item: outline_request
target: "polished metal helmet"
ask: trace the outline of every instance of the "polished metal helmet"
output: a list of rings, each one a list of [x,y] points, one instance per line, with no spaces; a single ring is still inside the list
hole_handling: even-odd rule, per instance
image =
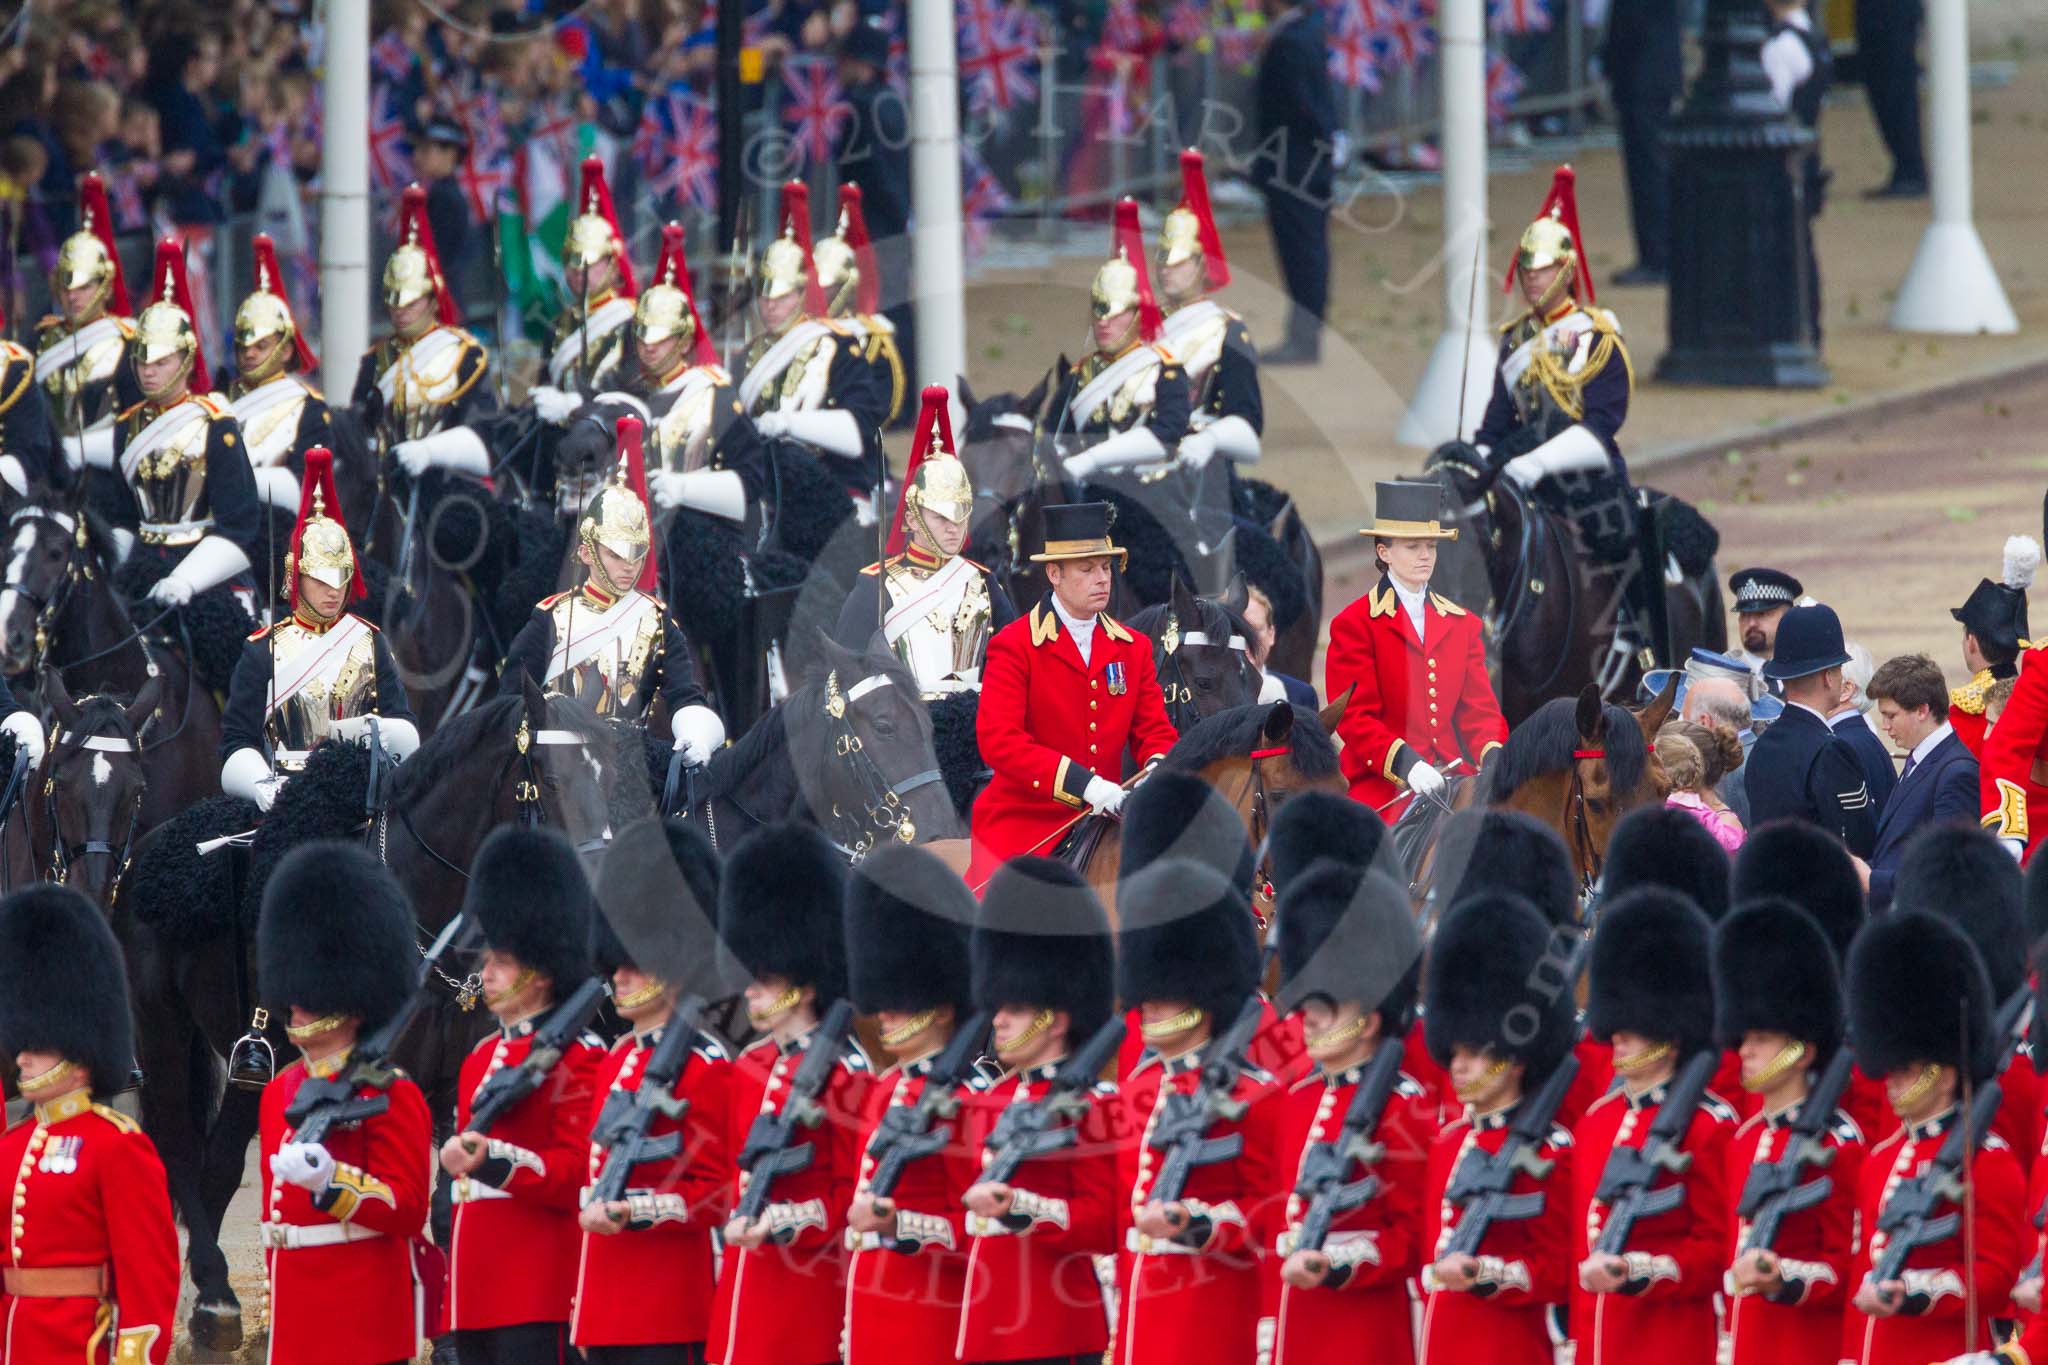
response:
[[[587,268],[617,257],[623,249],[612,229],[610,222],[601,213],[587,212],[578,216],[570,224],[564,241],[563,266],[580,265]]]
[[[818,242],[812,254],[820,285],[827,297],[827,312],[829,317],[840,317],[854,310],[861,279],[858,253],[846,238],[847,218],[842,211],[836,231]]]
[[[234,343],[238,352],[268,339],[273,343],[260,361],[244,367],[240,379],[245,385],[261,382],[284,370],[292,358],[296,327],[287,302],[276,290],[276,283],[259,264],[258,288],[246,297],[238,307],[234,321]]]
[[[115,272],[114,262],[104,244],[88,222],[64,240],[60,247],[53,276],[54,289],[60,294],[83,287],[93,287],[95,292],[88,311],[104,304],[111,290]]]
[[[1201,238],[1201,223],[1197,214],[1184,204],[1169,210],[1162,223],[1157,259],[1162,267],[1176,265],[1188,259],[1203,256],[1204,250]]]
[[[769,244],[762,254],[759,269],[758,294],[763,299],[777,298],[806,289],[808,266],[804,249],[797,240],[793,229],[785,227],[783,233]]]
[[[904,501],[911,508],[932,511],[954,522],[964,523],[969,519],[974,501],[974,489],[963,463],[954,454],[934,446],[924,457],[904,494]]]
[[[695,322],[688,297],[681,289],[670,283],[657,283],[643,291],[636,304],[633,325],[636,338],[645,345],[655,345],[679,335],[686,351],[695,343]]]
[[[1111,317],[1138,308],[1141,301],[1138,271],[1120,247],[1118,254],[1107,261],[1096,272],[1091,289],[1092,314],[1098,319]]]
[[[286,573],[288,581],[300,574],[308,575],[332,588],[345,588],[355,572],[355,556],[348,532],[340,522],[326,515],[324,498],[317,486],[313,491],[311,512],[303,526],[296,554],[288,552],[286,558]]]
[[[144,395],[152,399],[174,387],[191,373],[193,359],[197,356],[199,343],[192,319],[175,303],[161,300],[148,305],[136,319],[131,348],[137,364],[153,362],[175,354],[183,355],[187,361],[176,378],[159,393]]]
[[[625,463],[623,459],[612,477],[591,499],[579,524],[579,538],[591,549],[594,568],[602,565],[595,554],[595,546],[601,546],[622,558],[637,561],[645,556],[651,543],[650,519],[645,504],[624,481]],[[634,586],[630,583],[614,586],[621,592]]]
[[[1577,250],[1570,231],[1559,218],[1552,214],[1537,218],[1524,230],[1518,245],[1517,264],[1523,270],[1541,269],[1554,265],[1569,267],[1576,266]]]
[[[396,309],[435,292],[434,265],[425,250],[414,240],[399,244],[388,259],[382,275],[383,300],[387,308]]]

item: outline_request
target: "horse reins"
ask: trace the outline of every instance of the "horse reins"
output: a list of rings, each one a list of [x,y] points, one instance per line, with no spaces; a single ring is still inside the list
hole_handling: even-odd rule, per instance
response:
[[[823,708],[833,724],[832,751],[850,771],[864,814],[858,818],[844,811],[836,800],[829,808],[834,841],[854,864],[879,844],[892,838],[905,844],[915,841],[917,831],[903,800],[910,793],[943,780],[939,767],[928,768],[893,784],[867,752],[860,736],[855,732],[849,715],[852,705],[876,689],[894,684],[888,673],[872,673],[841,694],[836,669],[828,674]]]
[[[139,761],[141,747],[133,732],[114,736],[94,734],[58,738],[48,762],[43,793],[45,817],[50,829],[50,862],[53,882],[65,885],[71,865],[87,857],[99,856],[115,859],[115,869],[107,890],[110,904],[131,861],[131,854],[147,786],[138,788],[131,803],[126,828],[118,848],[111,840],[86,840],[74,850],[67,850],[59,825],[54,783],[58,752],[69,746],[74,752],[93,751],[135,755]],[[81,704],[95,699],[90,697],[81,699]]]
[[[1572,835],[1574,850],[1580,864],[1582,895],[1589,904],[1604,869],[1604,860],[1592,836],[1584,788],[1582,761],[1605,761],[1608,756],[1606,747],[1596,748],[1573,748],[1572,753],[1571,781],[1567,797],[1567,816]]]

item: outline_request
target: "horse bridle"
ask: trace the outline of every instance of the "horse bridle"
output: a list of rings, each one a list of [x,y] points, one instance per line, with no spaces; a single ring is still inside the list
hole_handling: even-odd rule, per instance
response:
[[[80,553],[86,538],[83,523],[71,514],[55,509],[26,504],[14,511],[9,520],[10,527],[30,519],[44,519],[58,524],[71,538],[61,579],[47,597],[29,590],[25,585],[9,584],[4,586],[35,607],[35,658],[32,668],[40,666],[48,646],[49,630],[66,606],[78,580],[84,575],[83,559]]]
[[[1572,753],[1571,781],[1567,797],[1567,817],[1572,837],[1573,849],[1581,869],[1581,897],[1589,905],[1604,868],[1604,861],[1593,839],[1585,794],[1582,761],[1606,761],[1608,754],[1606,747],[1594,748],[1573,748]]]
[[[827,675],[823,708],[831,723],[832,752],[850,772],[855,793],[863,808],[861,815],[849,814],[836,800],[831,804],[829,826],[834,842],[856,864],[870,851],[891,838],[906,845],[915,841],[918,833],[904,800],[911,792],[944,780],[937,766],[892,783],[865,749],[863,741],[853,728],[849,713],[853,704],[879,687],[892,686],[894,681],[887,673],[872,673],[841,693],[836,669]]]
[[[1251,670],[1247,643],[1243,636],[1233,634],[1224,641],[1212,640],[1203,629],[1181,632],[1178,614],[1169,608],[1164,628],[1154,642],[1156,671],[1159,676],[1166,709],[1176,729],[1183,733],[1195,722],[1204,718],[1195,700],[1181,661],[1181,648],[1192,645],[1214,646],[1222,645],[1238,653],[1239,677],[1248,683]],[[1191,714],[1183,720],[1183,707]]]
[[[1261,929],[1267,927],[1269,917],[1258,910],[1262,897],[1270,904],[1273,895],[1268,842],[1273,811],[1262,766],[1263,759],[1287,757],[1291,751],[1287,745],[1250,750],[1245,782],[1233,804],[1233,810],[1250,795],[1249,841],[1257,856],[1253,885],[1249,890],[1249,900]]]
[[[129,865],[147,785],[139,785],[131,802],[126,828],[118,847],[111,840],[87,840],[75,849],[67,849],[59,824],[54,785],[58,751],[70,745],[74,750],[130,754],[140,758],[141,747],[134,733],[115,735],[58,736],[53,742],[43,790],[45,817],[50,829],[50,862],[53,882],[65,885],[71,865],[85,858],[94,856],[114,858],[116,866],[107,891],[110,903]],[[95,698],[81,698],[81,704]]]

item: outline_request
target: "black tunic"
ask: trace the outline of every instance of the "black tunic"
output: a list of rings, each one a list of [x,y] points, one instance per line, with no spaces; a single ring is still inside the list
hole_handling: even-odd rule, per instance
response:
[[[1053,416],[1046,429],[1058,439],[1064,438],[1062,457],[1079,453],[1110,435],[1138,424],[1127,422],[1122,428],[1111,423],[1109,401],[1099,404],[1085,423],[1075,425],[1067,413],[1084,384],[1082,366],[1071,369],[1056,391],[1049,411]],[[1168,360],[1158,370],[1154,401],[1141,423],[1153,432],[1167,452],[1171,452],[1188,430],[1191,400],[1185,372],[1177,362]]]
[[[495,396],[486,380],[489,363],[488,351],[465,334],[466,343],[458,365],[458,389],[438,417],[432,431],[441,431],[468,424],[475,419],[496,410]],[[375,436],[382,430],[384,399],[377,382],[401,350],[394,338],[387,338],[363,353],[349,404],[367,432]]]
[[[842,608],[833,636],[835,642],[848,649],[864,651],[881,627],[881,591],[876,582],[876,566],[872,564],[864,568]],[[1018,613],[998,579],[979,564],[990,606],[990,637],[1016,619]],[[890,563],[898,562],[899,556],[891,559]]]
[[[252,471],[238,425],[224,399],[217,396],[193,400],[216,406],[219,412],[206,419],[205,488],[196,506],[204,507],[212,522],[212,531],[237,545],[253,564],[261,561],[263,520]],[[145,407],[139,406],[123,413],[115,426],[115,462],[117,473],[128,445],[154,418]],[[141,523],[141,510],[132,484],[124,474],[120,479],[125,506],[118,523],[132,529]],[[138,542],[135,551],[157,553],[175,565],[193,546],[185,545],[153,546]]]
[[[267,629],[248,642],[234,672],[222,721],[221,739],[218,752],[222,761],[240,749],[248,748],[269,754],[266,708],[275,668]],[[418,725],[392,654],[383,634],[372,627],[372,647],[375,660],[375,704],[372,713],[382,719],[403,720]]]
[[[820,407],[844,410],[854,415],[862,444],[861,457],[851,458],[804,443],[849,491],[865,496],[873,492],[881,465],[881,427],[887,415],[889,390],[866,359],[858,338],[836,331],[824,342],[832,346],[825,399]]]
[[[665,605],[657,600],[662,626],[662,639],[658,648],[650,652],[645,672],[636,690],[644,712],[648,697],[658,691],[671,717],[684,707],[709,704],[697,680],[689,642]],[[514,679],[520,669],[538,685],[545,686],[550,680],[545,673],[556,642],[552,608],[559,595],[537,604],[529,620],[511,643],[500,676]]]
[[[34,381],[34,357],[14,343],[4,343],[5,365],[0,370],[0,452],[20,460],[27,482],[61,492],[69,489],[73,479],[71,467],[59,448],[44,388]]]

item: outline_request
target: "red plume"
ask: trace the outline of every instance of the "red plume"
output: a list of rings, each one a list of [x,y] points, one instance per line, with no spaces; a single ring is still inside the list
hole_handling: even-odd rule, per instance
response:
[[[822,318],[828,310],[812,257],[813,243],[807,184],[799,180],[789,180],[781,187],[781,209],[779,230],[788,234],[802,249],[805,268],[805,291],[804,312],[810,316]]]
[[[944,452],[957,455],[950,422],[949,389],[934,384],[922,390],[921,407],[912,447],[886,545],[886,554],[892,556],[903,552],[907,541],[905,526],[906,503],[904,499],[936,436],[938,447]]]
[[[619,274],[619,292],[627,297],[637,296],[637,284],[630,258],[624,247],[624,238],[619,226],[602,160],[595,154],[582,160],[576,215],[595,213],[603,217],[609,225],[613,239],[620,246],[616,257]]]
[[[252,240],[252,255],[254,266],[254,291],[271,293],[285,303],[286,316],[292,316],[289,300],[282,276],[273,239],[268,234],[257,234]],[[301,328],[293,317],[293,333],[297,365],[301,372],[310,374],[318,371],[318,363]]]
[[[864,315],[873,315],[880,310],[880,271],[864,213],[863,193],[859,186],[848,183],[840,187],[840,205],[844,226],[841,238],[854,253],[859,274],[857,289],[856,311]]]
[[[329,449],[317,446],[308,449],[304,458],[300,510],[288,545],[295,565],[301,561],[303,536],[308,522],[314,513],[316,491],[320,501],[321,515],[345,527],[333,472],[333,456]],[[359,601],[368,596],[359,559],[351,539],[352,573],[347,601]],[[299,590],[298,574],[293,572],[290,585],[291,608],[297,610]]]
[[[654,272],[653,283],[670,285],[684,293],[693,325],[694,343],[693,362],[700,365],[714,364],[717,359],[716,347],[703,325],[696,305],[684,248],[685,232],[680,224],[672,222],[662,228],[660,253]]]
[[[166,237],[158,243],[152,274],[152,291],[144,307],[160,302],[170,303],[182,311],[192,323],[196,338],[198,330],[198,314],[193,303],[183,248],[177,240]],[[195,346],[189,389],[194,394],[211,393],[210,380],[202,348]]]
[[[112,277],[108,311],[116,316],[129,316],[133,311],[113,233],[110,209],[103,181],[97,173],[88,173],[81,179],[79,187],[79,217],[81,229],[91,231],[99,239],[112,263]]]
[[[1140,319],[1140,337],[1146,344],[1157,340],[1162,324],[1162,315],[1153,293],[1148,274],[1144,241],[1140,226],[1137,201],[1127,196],[1117,202],[1115,208],[1115,248],[1119,249],[1136,272]]]
[[[618,417],[616,425],[618,452],[617,456],[624,473],[623,483],[640,501],[644,509],[650,508],[644,459],[642,423],[638,417],[629,414]],[[657,546],[650,515],[649,522],[650,535],[648,548],[635,588],[644,593],[652,593],[658,581]]]
[[[1585,242],[1580,230],[1575,193],[1575,172],[1568,163],[1556,168],[1550,189],[1536,218],[1555,217],[1567,229],[1576,252],[1577,261],[1572,290],[1585,303],[1594,303],[1595,294]],[[1504,284],[1504,293],[1513,289],[1519,265],[1518,250],[1508,269]]]
[[[1181,205],[1195,215],[1198,221],[1207,282],[1211,288],[1219,289],[1229,284],[1231,276],[1223,245],[1213,214],[1206,177],[1204,157],[1200,151],[1189,147],[1180,153],[1180,164],[1183,186]]]
[[[428,258],[437,304],[437,319],[444,325],[454,326],[460,321],[460,313],[453,295],[446,283],[427,211],[427,195],[423,188],[414,182],[402,194],[398,228],[399,241],[416,244]]]

